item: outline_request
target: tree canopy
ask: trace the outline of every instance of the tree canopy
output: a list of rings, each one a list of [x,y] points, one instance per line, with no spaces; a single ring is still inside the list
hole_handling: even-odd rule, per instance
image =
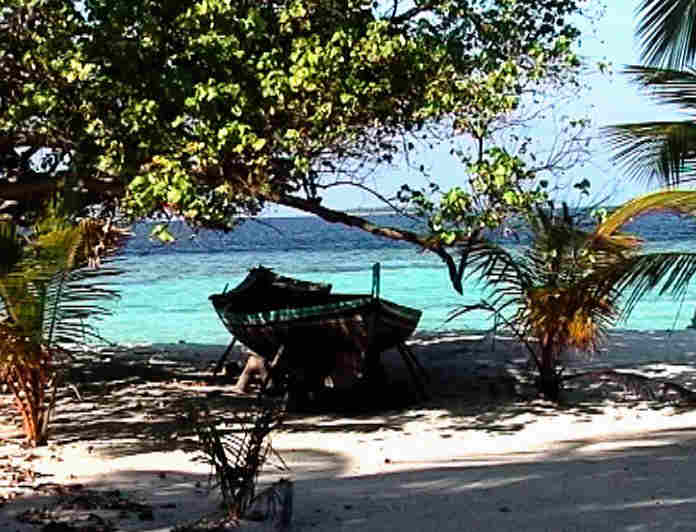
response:
[[[0,49],[0,212],[25,218],[37,200],[62,190],[80,207],[99,202],[137,219],[164,211],[205,227],[230,228],[241,215],[256,215],[268,204],[283,205],[385,236],[409,241],[438,253],[456,274],[447,247],[484,225],[495,225],[508,212],[524,211],[545,197],[542,189],[521,187],[534,177],[520,158],[499,146],[482,144],[492,122],[516,111],[527,98],[556,86],[577,83],[580,64],[572,48],[579,33],[571,20],[581,11],[579,0],[430,0],[376,2],[361,0],[171,1],[87,0],[79,5],[70,0],[8,0],[0,10],[0,28],[5,37]],[[463,135],[480,143],[476,156],[464,159],[463,186],[444,192],[441,203],[433,204],[420,192],[407,190],[403,198],[433,215],[434,238],[397,228],[375,226],[367,220],[321,204],[327,189],[358,186],[389,202],[364,182],[365,169],[389,163],[411,151],[415,143]],[[484,213],[477,210],[476,197],[486,196]],[[447,231],[447,221],[465,230]]]

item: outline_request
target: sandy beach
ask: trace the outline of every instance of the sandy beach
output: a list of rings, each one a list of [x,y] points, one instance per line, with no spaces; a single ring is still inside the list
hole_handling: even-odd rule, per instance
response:
[[[525,351],[513,339],[470,333],[446,333],[414,338],[410,346],[429,373],[429,400],[388,406],[371,413],[291,413],[282,429],[273,435],[273,446],[290,469],[282,472],[269,463],[260,476],[260,488],[284,476],[294,481],[293,530],[438,531],[631,531],[696,529],[696,467],[690,457],[696,450],[696,409],[673,401],[647,400],[616,383],[591,378],[571,380],[564,404],[558,406],[533,396]],[[224,419],[249,400],[232,389],[233,380],[211,379],[211,368],[226,346],[179,343],[123,347],[79,358],[69,377],[74,386],[61,391],[49,446],[23,450],[9,395],[0,395],[0,531],[54,530],[48,521],[73,519],[60,530],[167,530],[218,510],[218,492],[208,490],[209,466],[194,459],[190,443],[175,436],[182,412],[195,401],[204,401]],[[648,332],[614,331],[598,355],[569,357],[567,374],[604,368],[634,372],[658,381],[669,380],[696,391],[696,331]],[[415,389],[396,351],[384,354],[390,380],[385,396],[415,397]],[[104,498],[103,505],[80,512],[74,503],[82,493]],[[242,522],[241,529],[262,529],[266,524]]]

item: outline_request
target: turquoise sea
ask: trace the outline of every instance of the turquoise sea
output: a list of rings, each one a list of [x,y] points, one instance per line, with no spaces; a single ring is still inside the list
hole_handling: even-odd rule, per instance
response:
[[[210,294],[222,291],[225,286],[233,287],[243,279],[250,268],[260,264],[272,268],[278,273],[312,281],[331,282],[334,292],[369,293],[371,289],[371,267],[376,261],[382,264],[381,296],[395,302],[421,309],[423,314],[418,331],[429,332],[468,329],[489,329],[493,323],[484,313],[472,314],[446,324],[447,315],[459,305],[477,303],[483,295],[482,287],[471,281],[466,283],[463,297],[451,288],[445,266],[437,256],[422,252],[411,245],[372,236],[360,231],[309,217],[288,217],[249,221],[229,233],[204,231],[194,234],[185,225],[176,223],[170,227],[178,238],[176,243],[165,245],[149,241],[150,223],[133,226],[135,236],[130,240],[119,261],[125,272],[113,282],[121,293],[121,300],[110,305],[112,315],[95,324],[101,335],[110,341],[127,344],[173,342],[226,344],[231,337],[219,321],[208,299]],[[690,324],[696,308],[696,285],[682,301],[652,297],[640,303],[628,321],[617,324],[618,328],[644,330],[682,329]],[[644,238],[646,250],[696,250],[696,222],[670,214],[659,214],[636,220],[628,229]],[[414,222],[393,216],[381,215],[372,218],[382,224],[406,226]],[[505,246],[524,245],[511,239]]]

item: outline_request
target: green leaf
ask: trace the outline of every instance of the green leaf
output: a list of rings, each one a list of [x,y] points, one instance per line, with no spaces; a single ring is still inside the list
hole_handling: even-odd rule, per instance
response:
[[[184,195],[180,189],[169,189],[167,193],[167,202],[172,205],[178,205]]]
[[[159,241],[165,244],[174,242],[176,239],[171,233],[167,225],[162,224],[158,224],[151,230],[150,237]]]
[[[261,151],[267,143],[267,140],[263,138],[257,138],[252,144],[252,148],[256,151]]]

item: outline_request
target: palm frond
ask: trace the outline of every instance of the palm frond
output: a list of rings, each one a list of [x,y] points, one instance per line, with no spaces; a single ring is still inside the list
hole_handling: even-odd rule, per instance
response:
[[[614,234],[624,225],[636,217],[657,211],[670,211],[682,214],[696,214],[696,191],[686,190],[663,190],[644,195],[627,202],[609,216],[595,229],[595,236],[608,238]]]
[[[604,336],[616,317],[616,313],[613,294],[604,290],[590,282],[579,284],[566,283],[557,287],[539,287],[530,292],[525,308],[520,309],[518,320],[524,323],[525,329],[538,338],[545,338],[547,343],[553,343],[559,352],[570,346],[585,350],[596,349],[598,343]]]
[[[631,179],[649,184],[657,184],[667,186],[673,186],[696,178],[696,124],[690,121],[681,122],[651,122],[635,124],[622,124],[606,127],[603,131],[613,152],[612,158]]]
[[[15,263],[10,272],[0,276],[0,298],[11,320],[9,326],[19,335],[32,338],[35,343],[49,347],[68,347],[80,341],[100,339],[93,322],[109,313],[103,302],[119,297],[117,292],[107,286],[108,278],[120,274],[121,270],[110,265],[110,256],[127,236],[127,232],[96,221],[83,221],[79,225],[59,224],[55,220],[43,225],[43,230],[23,250],[23,257]],[[93,267],[105,256],[105,264],[100,268]]]
[[[660,103],[677,105],[682,107],[688,112],[692,112],[696,104],[696,72],[692,69],[679,70],[649,67],[637,65],[630,65],[623,70],[628,75]]]
[[[494,313],[498,310],[483,299],[481,302],[475,304],[469,305],[461,305],[457,307],[449,313],[447,317],[446,322],[452,321],[470,312],[480,310],[491,313]]]
[[[628,259],[612,271],[607,274],[607,281],[615,285],[617,290],[624,295],[625,301],[621,316],[622,319],[628,318],[635,308],[636,304],[650,292],[655,291],[660,295],[668,294],[676,299],[684,295],[689,285],[696,275],[696,253],[671,252],[673,253],[653,253],[635,256]]]
[[[641,42],[642,48],[642,60],[654,66],[668,66],[674,68],[681,68],[686,65],[691,64],[696,56],[696,0],[644,0],[639,8],[641,16],[636,33]]]
[[[488,284],[493,285],[508,282],[523,283],[529,279],[529,273],[521,262],[515,260],[514,253],[495,243],[484,239],[468,244],[462,255],[462,263],[467,271],[466,278],[475,278]]]
[[[122,274],[122,270],[104,264],[98,269],[84,267],[69,271],[60,271],[53,276],[47,286],[43,316],[43,333],[44,341],[47,345],[64,347],[76,343],[101,339],[96,328],[95,322],[112,313],[103,303],[119,298],[119,292],[107,286],[109,278]]]
[[[483,283],[490,291],[488,303],[502,313],[506,308],[515,306],[523,298],[527,286],[533,284],[533,275],[525,261],[520,260],[516,254],[491,241],[483,239],[468,245],[462,257],[462,263],[466,269],[466,278],[474,278]]]
[[[40,342],[41,307],[37,302],[43,297],[43,286],[41,274],[35,270],[28,271],[24,275],[21,270],[11,272],[0,279],[0,295],[8,318],[7,325],[12,327],[20,336],[32,337],[35,341]]]
[[[680,252],[669,253],[625,254],[621,260],[597,267],[594,282],[611,287],[625,298],[621,315],[624,320],[633,312],[637,303],[649,293],[656,290],[659,295],[670,294],[676,298],[683,296],[696,272],[696,254]],[[667,190],[651,193],[631,200],[612,213],[605,221],[596,227],[595,237],[610,238],[625,224],[639,216],[658,211],[670,211],[682,214],[696,215],[696,191]]]

